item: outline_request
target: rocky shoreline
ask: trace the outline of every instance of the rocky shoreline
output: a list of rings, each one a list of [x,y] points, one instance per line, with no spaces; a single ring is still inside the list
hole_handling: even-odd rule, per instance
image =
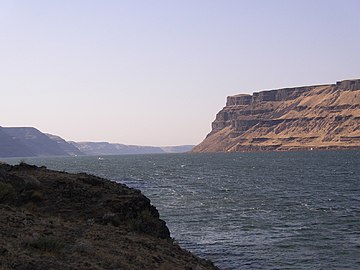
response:
[[[146,197],[138,190],[132,189],[124,185],[84,173],[74,174],[49,170],[45,168],[22,163],[17,165],[0,164],[0,269],[36,270],[59,269],[197,269],[218,269],[212,262],[199,258],[178,246],[171,237],[165,222],[159,218],[159,213]]]

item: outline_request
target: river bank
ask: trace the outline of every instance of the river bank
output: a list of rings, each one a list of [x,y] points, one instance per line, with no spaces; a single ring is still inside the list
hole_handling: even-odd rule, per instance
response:
[[[45,168],[22,163],[14,166],[4,164],[0,164],[0,234],[0,268],[5,269],[185,269],[218,269],[209,261],[200,259],[189,252],[180,248],[172,238],[164,221],[160,219],[158,211],[140,191],[117,183],[84,173],[74,174],[49,170]]]

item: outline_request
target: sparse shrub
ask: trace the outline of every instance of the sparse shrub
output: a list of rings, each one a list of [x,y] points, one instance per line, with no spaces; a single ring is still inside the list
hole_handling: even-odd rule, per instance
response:
[[[39,180],[35,177],[31,175],[28,175],[25,179],[24,177],[25,187],[27,189],[37,189],[39,188],[41,184]]]
[[[171,242],[169,243],[172,243],[174,245],[179,246],[179,244],[177,240],[175,238],[171,237],[169,241]]]
[[[19,162],[19,165],[24,166],[22,165],[27,165],[25,159],[21,159]]]
[[[41,191],[33,190],[25,190],[20,194],[19,198],[19,202],[22,204],[26,204],[30,202],[32,202],[36,204],[40,202],[44,199],[44,196],[42,192]]]
[[[89,254],[94,252],[93,246],[92,245],[89,241],[83,240],[81,241],[77,241],[72,248],[72,251],[75,252],[82,254]]]
[[[31,202],[29,202],[25,204],[25,209],[31,212],[33,212],[37,211],[38,207],[36,204],[37,203]]]
[[[43,193],[38,191],[33,191],[31,195],[31,201],[36,202],[42,201],[44,198]]]
[[[42,251],[53,252],[57,252],[61,251],[64,247],[64,243],[59,239],[53,236],[41,236],[37,238],[28,242],[27,245],[40,250]]]
[[[150,211],[148,210],[143,210],[143,211],[139,213],[137,217],[130,220],[129,219],[128,225],[130,230],[133,231],[144,233],[151,233],[154,226],[154,218]]]
[[[7,184],[7,183],[0,182],[0,203],[2,202],[14,200],[16,198],[16,194],[15,190],[11,184]]]
[[[159,268],[159,270],[171,270],[175,268],[170,264],[172,263],[166,262],[165,262],[161,264]]]
[[[119,215],[112,213],[106,213],[108,214],[104,214],[102,218],[102,222],[103,224],[107,224],[109,223],[113,225],[114,226],[118,227],[120,225],[121,221]]]

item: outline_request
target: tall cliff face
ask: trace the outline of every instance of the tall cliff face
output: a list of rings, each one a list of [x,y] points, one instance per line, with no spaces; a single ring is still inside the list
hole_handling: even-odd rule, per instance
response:
[[[251,95],[243,95],[229,96],[225,107],[217,114],[212,126],[212,130],[207,136],[205,140],[193,149],[193,152],[224,152],[282,150],[330,149],[360,149],[360,79],[340,81],[335,84],[288,88],[258,92]]]

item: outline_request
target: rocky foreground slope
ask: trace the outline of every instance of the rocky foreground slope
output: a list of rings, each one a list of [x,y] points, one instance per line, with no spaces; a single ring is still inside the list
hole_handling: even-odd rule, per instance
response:
[[[258,92],[251,95],[243,95],[229,96],[225,107],[217,114],[212,126],[212,130],[207,136],[205,140],[193,149],[193,152],[228,152],[251,151],[267,151],[329,149],[360,149],[360,79],[340,81],[335,84],[298,87]]]
[[[149,200],[137,190],[131,189],[123,185],[86,174],[71,174],[53,171],[25,164],[14,166],[0,164],[0,269],[25,269],[29,270],[68,269],[199,269],[217,269],[211,262],[201,259],[182,249],[170,238],[170,234],[165,222],[160,219],[157,210],[151,205]]]

